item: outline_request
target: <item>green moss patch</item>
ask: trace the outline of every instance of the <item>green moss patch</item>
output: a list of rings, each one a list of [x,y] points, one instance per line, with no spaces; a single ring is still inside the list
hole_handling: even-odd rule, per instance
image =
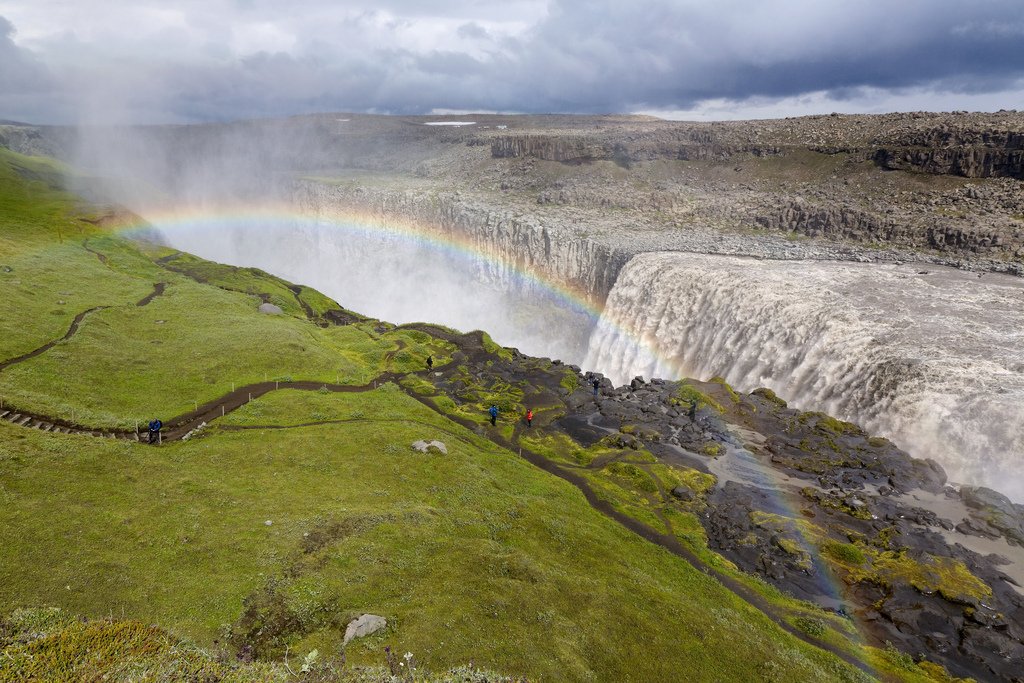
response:
[[[723,406],[707,394],[701,391],[693,385],[685,382],[678,389],[675,395],[675,399],[680,402],[696,406],[698,409],[706,407],[710,408],[718,412],[724,412]]]

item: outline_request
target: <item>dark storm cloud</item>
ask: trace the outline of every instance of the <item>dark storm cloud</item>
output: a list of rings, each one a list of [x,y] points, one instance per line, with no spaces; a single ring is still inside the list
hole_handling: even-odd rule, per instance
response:
[[[640,104],[682,107],[707,98],[783,97],[808,92],[858,87],[892,88],[929,85],[964,88],[977,81],[994,90],[1012,84],[1024,74],[1024,3],[1008,0],[965,3],[956,0],[912,1],[891,3],[868,2],[854,3],[792,2],[718,3],[714,12],[697,4],[638,2],[627,7],[615,2],[590,3],[586,12],[577,11],[572,3],[561,2],[523,51],[523,60],[551,91],[561,82],[574,82],[582,102],[588,99],[592,108],[626,108]]]
[[[941,93],[985,93],[1024,88],[1024,4],[1018,0],[916,0],[831,3],[818,0],[637,0],[629,3],[610,0],[478,0],[474,2],[387,0],[376,2],[309,0],[292,9],[268,0],[183,0],[178,3],[137,2],[128,11],[109,0],[95,0],[64,6],[63,13],[38,12],[29,0],[7,1],[22,32],[15,44],[10,21],[0,25],[0,117],[35,115],[37,119],[55,118],[56,105],[68,91],[91,98],[80,110],[95,118],[207,120],[331,110],[421,113],[439,108],[520,111],[624,111],[640,109],[684,109],[703,101],[784,98],[824,92],[837,101],[857,99],[867,89],[916,89]],[[36,96],[34,110],[25,109],[24,91],[49,92],[51,108]]]
[[[13,40],[15,30],[13,24],[0,15],[0,91],[6,95],[22,95],[39,92],[50,87],[50,77],[44,66],[38,62],[30,52],[18,47]]]

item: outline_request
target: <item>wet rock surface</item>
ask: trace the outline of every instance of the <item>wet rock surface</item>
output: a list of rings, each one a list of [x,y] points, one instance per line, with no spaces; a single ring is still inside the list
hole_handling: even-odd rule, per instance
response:
[[[722,382],[672,382],[639,378],[617,388],[601,376],[511,351],[505,359],[482,355],[474,335],[449,337],[461,347],[452,363],[436,373],[435,386],[457,405],[468,405],[506,386],[538,413],[530,434],[562,434],[581,448],[597,447],[603,453],[587,467],[599,469],[619,463],[643,463],[644,453],[654,457],[652,463],[712,474],[716,480],[708,490],[683,483],[660,492],[664,500],[699,519],[710,549],[787,593],[850,617],[874,644],[884,648],[887,642],[916,657],[943,664],[951,674],[983,680],[1019,680],[1024,667],[1024,593],[1020,587],[1024,558],[1017,544],[1021,507],[991,489],[950,486],[941,467],[931,461],[912,458],[888,441],[866,433],[858,426],[819,413],[795,411],[769,390],[738,394]],[[519,408],[502,405],[503,416]],[[977,546],[983,532],[987,546]]]
[[[655,409],[671,402],[675,383],[604,398],[600,412],[644,425],[636,434],[657,433],[672,443],[644,440],[641,446],[664,458],[701,466],[719,475],[718,485],[707,495],[707,508],[701,518],[710,546],[745,570],[759,575],[788,593],[865,619],[877,642],[892,642],[901,649],[939,662],[958,675],[1011,680],[1021,672],[1020,648],[1024,634],[1024,596],[1002,570],[1001,556],[978,554],[961,545],[949,531],[954,523],[983,528],[987,536],[1012,544],[1019,543],[1020,508],[995,491],[964,486],[960,492],[967,514],[962,520],[944,519],[934,511],[913,505],[907,494],[916,490],[946,496],[946,477],[936,462],[912,459],[885,439],[874,439],[855,426],[820,414],[791,411],[761,394],[741,396],[721,414],[705,406],[691,422],[686,412],[673,416]],[[738,451],[762,466],[762,472],[724,467],[691,454],[706,452],[708,442],[722,445],[727,453],[717,458],[735,458]],[[830,543],[855,555],[851,565],[903,565],[894,572],[866,570],[829,562]],[[957,586],[961,578],[935,579],[955,566],[963,568],[988,588],[973,593]],[[750,440],[751,432],[764,438],[759,444]],[[731,398],[719,393],[720,405]],[[843,590],[833,591],[838,580]],[[856,557],[863,547],[865,558]]]

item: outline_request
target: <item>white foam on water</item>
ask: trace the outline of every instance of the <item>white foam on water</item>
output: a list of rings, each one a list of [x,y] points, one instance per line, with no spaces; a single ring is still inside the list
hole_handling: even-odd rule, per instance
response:
[[[680,253],[652,253],[635,256],[620,273],[590,344],[585,365],[608,374],[618,384],[636,375],[672,378],[720,376],[744,392],[764,385],[804,410],[820,410],[860,424],[873,433],[888,436],[914,456],[936,458],[953,480],[991,486],[1017,500],[1024,500],[1024,328],[1024,280],[1007,276],[984,275],[942,268],[810,261],[770,261]]]

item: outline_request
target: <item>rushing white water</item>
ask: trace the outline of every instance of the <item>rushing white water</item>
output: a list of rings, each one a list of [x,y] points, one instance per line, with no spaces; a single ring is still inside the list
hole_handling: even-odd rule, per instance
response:
[[[861,424],[871,432],[885,434],[917,457],[935,457],[955,481],[990,485],[1018,500],[1024,500],[1024,357],[1024,283],[1020,279],[928,267],[822,262],[769,261],[679,253],[654,253],[635,256],[620,273],[592,339],[585,364],[623,382],[634,375],[707,378],[718,375],[744,391],[765,385],[803,409],[821,410]]]

